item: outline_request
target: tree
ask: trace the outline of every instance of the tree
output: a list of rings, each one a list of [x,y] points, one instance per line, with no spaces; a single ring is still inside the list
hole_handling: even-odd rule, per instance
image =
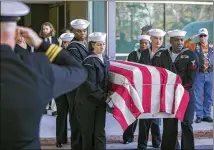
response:
[[[129,52],[133,50],[136,43],[137,38],[140,33],[142,27],[146,25],[151,25],[156,28],[164,29],[164,4],[139,3],[129,2],[117,2],[116,5],[116,12],[117,12],[116,16],[117,24],[116,23],[117,34],[118,36],[121,32],[125,34],[125,40],[129,41],[131,46],[127,46],[127,48],[119,49],[116,50],[119,52]],[[167,32],[168,31],[174,29],[183,29],[183,27],[187,24],[191,22],[198,21],[212,20],[213,18],[212,14],[213,10],[212,5],[193,5],[185,4],[187,5],[177,4],[165,4],[166,20],[166,24],[165,28]],[[131,9],[126,6],[131,5],[133,9]],[[131,21],[131,14],[133,18],[133,19],[132,23]],[[133,28],[132,32],[131,32],[131,27]],[[133,36],[133,41],[131,41],[131,40]],[[120,44],[124,44],[122,43],[120,42]],[[133,49],[131,48],[129,47],[133,47]]]

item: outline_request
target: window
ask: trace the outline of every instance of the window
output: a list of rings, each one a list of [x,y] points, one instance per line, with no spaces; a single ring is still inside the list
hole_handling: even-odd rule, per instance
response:
[[[159,28],[167,31],[175,29],[182,29],[188,24],[195,21],[203,21],[212,20],[213,16],[213,7],[212,3],[193,2],[188,2],[184,4],[180,2],[172,2],[166,3],[161,2],[155,3],[149,2],[127,2],[117,1],[116,4],[116,59],[120,59],[125,60],[129,53],[134,50],[138,49],[138,43],[137,38],[141,31],[141,28],[146,25],[151,25],[155,28]],[[169,44],[169,39],[166,35],[165,40],[166,38],[165,45],[168,46]]]
[[[156,28],[159,28],[164,29],[163,21],[164,21],[163,15],[164,11],[163,10],[164,4],[159,4],[143,3],[123,2],[117,2],[116,5],[116,36],[117,34],[116,43],[116,51],[118,54],[116,55],[118,59],[122,59],[124,60],[128,54],[132,51],[137,48],[137,44],[135,43],[138,43],[137,39],[141,32],[141,28],[146,25],[155,25]]]
[[[213,7],[212,5],[208,5],[188,4],[182,5],[184,4],[166,4],[166,17],[166,28],[165,26],[166,31],[172,30],[175,29],[182,29],[188,24],[192,22],[199,21],[203,21],[212,20],[213,18]],[[166,38],[166,45],[170,44],[169,43],[169,38]],[[195,34],[199,31],[193,31],[194,33],[191,34]],[[209,29],[207,30],[211,30],[213,29]],[[189,32],[193,32],[191,31],[189,31]]]

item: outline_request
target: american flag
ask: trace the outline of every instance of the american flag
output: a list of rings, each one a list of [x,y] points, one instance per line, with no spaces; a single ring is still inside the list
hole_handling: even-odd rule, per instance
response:
[[[189,100],[189,93],[183,88],[181,78],[177,75],[172,72],[167,70],[163,68],[140,64],[126,61],[119,60],[115,60],[110,62],[110,81],[113,93],[111,97],[113,104],[114,109],[113,114],[114,118],[118,121],[124,131],[131,123],[132,123],[141,115],[149,113],[153,114],[157,114],[160,112],[167,114],[172,117],[172,116],[177,118],[181,121],[183,121],[184,116]]]

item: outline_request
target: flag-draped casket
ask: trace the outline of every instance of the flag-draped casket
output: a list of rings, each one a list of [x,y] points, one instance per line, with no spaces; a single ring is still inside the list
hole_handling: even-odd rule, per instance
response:
[[[186,110],[187,105],[189,101],[189,95],[187,91],[183,88],[181,80],[179,76],[163,68],[140,64],[126,61],[119,60],[115,60],[110,62],[110,82],[112,89],[113,93],[111,97],[113,104],[114,109],[113,114],[114,117],[119,123],[124,130],[140,116],[144,118],[143,116],[147,114],[151,114],[156,116],[156,118],[168,118],[175,117],[182,121]]]

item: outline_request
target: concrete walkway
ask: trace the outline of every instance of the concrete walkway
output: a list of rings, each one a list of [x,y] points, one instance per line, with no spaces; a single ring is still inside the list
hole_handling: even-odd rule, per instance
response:
[[[55,116],[47,115],[43,115],[41,122],[40,131],[40,137],[43,138],[52,137],[56,137],[56,118]],[[122,135],[123,131],[118,122],[113,118],[111,114],[107,114],[106,121],[106,136],[118,135]],[[194,132],[200,131],[204,131],[213,130],[213,123],[202,122],[198,124],[195,123],[193,124],[193,128]],[[135,135],[138,135],[138,126],[135,133]],[[68,136],[70,136],[70,131],[68,128]],[[162,125],[164,124],[162,122],[161,124],[161,130],[163,129]],[[179,131],[181,131],[180,124],[179,125]],[[69,124],[68,122],[68,126],[69,128]]]
[[[112,139],[110,140],[112,141],[107,144],[107,149],[134,150],[137,146],[137,142],[134,142],[127,145],[125,145],[120,142],[121,140],[121,135],[123,134],[123,130],[122,129],[118,123],[112,116],[111,114],[107,114],[106,121],[106,133],[107,139]],[[47,115],[43,115],[40,127],[40,138],[43,139],[47,139],[51,138],[52,140],[51,144],[42,144],[42,149],[56,149],[55,145],[56,129],[56,118],[55,116]],[[211,137],[207,138],[203,138],[199,137],[200,138],[195,138],[195,146],[196,150],[199,149],[204,149],[208,150],[213,149],[213,138]],[[213,123],[202,122],[198,124],[194,123],[193,125],[194,133],[198,132],[202,133],[202,135],[207,131],[213,131]],[[70,145],[68,144],[58,149],[70,149]],[[110,138],[113,136],[120,137],[119,143],[117,138],[116,140]],[[150,140],[148,144],[148,149],[152,149]],[[138,126],[137,129],[134,135],[138,135]],[[70,136],[70,129],[68,129],[68,137]],[[179,126],[179,131],[181,131],[180,124]],[[161,124],[161,131],[162,129],[162,125],[164,124]],[[69,122],[68,124],[68,128],[69,128]]]
[[[196,140],[195,141],[195,150],[201,149],[202,150],[213,150],[213,139],[198,139]],[[107,149],[112,150],[137,150],[137,142],[134,142],[126,145],[118,143],[111,144],[107,144]],[[56,147],[53,145],[49,146],[42,146],[42,149],[56,149]],[[63,145],[63,147],[61,148],[57,148],[59,149],[70,149],[70,145],[68,143],[67,145]],[[152,148],[151,143],[150,141],[148,144],[147,150],[148,149],[149,149],[160,150],[158,149]]]

